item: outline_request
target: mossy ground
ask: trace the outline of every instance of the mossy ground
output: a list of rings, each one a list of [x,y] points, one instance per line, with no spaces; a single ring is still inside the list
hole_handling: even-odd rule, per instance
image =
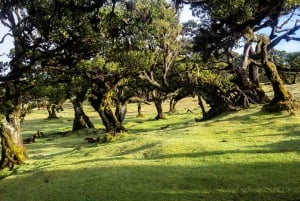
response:
[[[99,200],[112,201],[121,201],[125,200],[134,201],[198,201],[241,200],[279,201],[300,200],[300,115],[291,115],[287,112],[272,114],[261,112],[261,106],[253,106],[249,109],[224,114],[207,122],[195,122],[194,119],[201,116],[196,100],[190,98],[178,103],[178,114],[165,114],[168,119],[156,121],[154,105],[143,105],[144,118],[137,118],[137,104],[129,105],[125,126],[130,131],[109,143],[101,144],[90,144],[83,140],[87,136],[95,137],[104,134],[103,127],[98,116],[91,108],[86,105],[85,109],[96,125],[97,130],[87,129],[73,133],[67,133],[71,130],[73,112],[70,104],[65,104],[64,112],[59,113],[59,119],[47,120],[47,112],[42,110],[35,110],[25,118],[22,128],[24,137],[35,133],[38,129],[44,132],[46,137],[37,139],[35,143],[26,145],[30,157],[25,164],[12,171],[6,170],[0,173],[1,179],[0,199],[7,201],[91,201]],[[164,107],[166,112],[168,108],[167,102]],[[193,113],[187,112],[188,108]]]

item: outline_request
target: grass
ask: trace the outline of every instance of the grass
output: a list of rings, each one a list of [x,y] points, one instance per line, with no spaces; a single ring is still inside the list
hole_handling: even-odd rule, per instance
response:
[[[196,99],[186,99],[178,103],[178,114],[166,114],[167,120],[154,121],[155,111],[153,105],[143,105],[144,118],[137,118],[137,105],[130,104],[125,124],[130,132],[107,144],[89,144],[83,140],[87,136],[95,137],[104,133],[98,115],[86,104],[85,109],[96,125],[97,130],[88,129],[67,135],[63,137],[58,133],[71,131],[73,110],[70,104],[66,104],[64,112],[59,113],[60,118],[55,120],[46,120],[47,114],[45,110],[36,110],[26,117],[22,128],[24,136],[31,135],[39,129],[46,134],[45,138],[37,139],[36,143],[27,145],[30,159],[13,171],[6,170],[0,173],[1,179],[0,199],[7,201],[105,201],[208,201],[251,201],[255,200],[266,201],[300,201],[300,137],[299,116],[291,116],[287,113],[270,114],[261,112],[261,106],[253,106],[249,109],[222,115],[212,120],[204,122],[195,122],[194,118],[201,116]],[[188,108],[194,113],[186,113]]]

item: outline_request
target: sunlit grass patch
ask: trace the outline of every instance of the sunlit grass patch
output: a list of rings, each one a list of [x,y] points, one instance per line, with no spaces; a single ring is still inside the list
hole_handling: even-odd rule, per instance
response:
[[[89,106],[85,105],[86,110],[98,129],[85,129],[71,134],[73,110],[69,105],[64,112],[59,113],[59,118],[54,120],[46,120],[48,113],[44,110],[35,110],[25,118],[22,128],[25,136],[35,133],[38,128],[45,133],[45,138],[38,138],[35,143],[27,145],[29,157],[25,164],[20,166],[13,172],[5,171],[1,173],[1,200],[55,201],[70,200],[75,201],[104,200],[108,201],[118,200],[143,201],[161,200],[165,201],[200,200],[210,201],[221,200],[249,200],[276,201],[300,199],[300,145],[300,138],[299,115],[291,116],[286,112],[275,114],[266,113],[261,111],[261,106],[252,106],[248,109],[227,113],[208,121],[195,123],[194,119],[202,116],[195,99],[186,99],[178,105],[178,111],[174,114],[168,113],[168,102],[164,105],[166,120],[153,120],[156,114],[154,104],[142,106],[144,117],[137,118],[137,104],[130,104],[128,109],[129,113],[124,123],[129,132],[125,133],[109,143],[97,144],[90,144],[83,140],[87,136],[99,136],[104,134],[103,127],[98,115]]]

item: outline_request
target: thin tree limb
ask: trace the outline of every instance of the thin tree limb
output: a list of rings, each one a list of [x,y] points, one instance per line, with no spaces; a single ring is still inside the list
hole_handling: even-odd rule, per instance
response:
[[[0,44],[2,44],[7,36],[9,36],[13,37],[14,36],[10,33],[6,33],[2,38],[0,42]]]

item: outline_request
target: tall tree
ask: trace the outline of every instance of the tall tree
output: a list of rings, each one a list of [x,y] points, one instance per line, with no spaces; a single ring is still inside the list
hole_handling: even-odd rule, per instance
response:
[[[175,14],[175,10],[166,1],[158,1],[157,3],[151,2],[146,2],[143,4],[149,4],[148,8],[150,9],[152,22],[148,25],[144,27],[144,32],[140,34],[140,40],[145,41],[142,50],[148,55],[148,59],[145,57],[147,64],[141,69],[139,77],[143,80],[148,82],[152,86],[153,90],[151,94],[156,107],[157,113],[156,119],[164,118],[163,114],[162,105],[163,102],[167,97],[169,93],[174,93],[177,89],[181,87],[180,82],[177,82],[180,76],[180,72],[176,70],[174,64],[180,57],[180,55],[184,48],[186,43],[181,34],[182,28],[176,15]]]
[[[112,62],[106,62],[105,59],[100,56],[98,56],[91,60],[83,60],[78,64],[78,68],[82,70],[83,76],[90,80],[94,83],[91,90],[91,95],[89,99],[90,102],[93,107],[98,113],[105,127],[106,132],[113,134],[118,134],[126,130],[113,111],[113,97],[117,86],[122,83],[122,79],[127,75],[119,67],[118,63]]]
[[[13,168],[14,165],[23,163],[27,155],[25,147],[23,146],[20,128],[20,123],[22,92],[21,72],[29,66],[32,61],[28,61],[28,56],[31,52],[26,49],[27,44],[23,40],[22,30],[23,31],[26,24],[21,22],[24,18],[24,7],[15,2],[7,1],[1,1],[0,6],[0,15],[1,23],[10,29],[12,31],[4,35],[1,41],[4,41],[5,37],[10,36],[14,37],[14,42],[15,48],[13,57],[10,63],[9,71],[1,75],[2,87],[3,92],[1,99],[2,104],[6,106],[1,108],[1,114],[5,115],[1,120],[1,134],[2,154],[0,164],[0,169],[9,168]]]
[[[1,126],[0,128],[2,153],[1,158],[0,165],[0,169],[3,169],[7,167],[11,169],[15,166],[14,165],[23,163],[27,156],[26,150],[23,144],[21,135],[20,124],[22,98],[22,89],[18,81],[12,81],[10,82],[5,82],[5,84],[2,84],[2,93],[4,88],[4,93],[5,94],[1,94]]]

